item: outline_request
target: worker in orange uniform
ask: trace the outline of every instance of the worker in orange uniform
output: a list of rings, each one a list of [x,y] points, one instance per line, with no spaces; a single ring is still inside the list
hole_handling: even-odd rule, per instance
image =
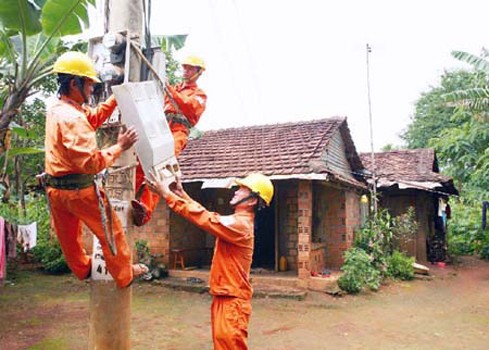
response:
[[[183,72],[183,82],[174,87],[168,84],[165,87],[165,104],[164,109],[167,120],[174,139],[174,152],[176,157],[178,157],[187,144],[190,128],[196,125],[205,110],[206,106],[207,97],[203,90],[198,87],[197,81],[205,69],[205,63],[201,58],[194,56],[189,56],[182,62]],[[136,226],[142,226],[150,220],[153,212],[159,201],[159,197],[147,189],[144,185],[144,171],[139,163],[136,172],[136,192],[139,200],[135,199],[131,203],[133,210],[133,221]]]
[[[210,274],[210,293],[213,297],[211,309],[212,335],[215,349],[238,350],[247,349],[248,324],[251,313],[251,300],[253,291],[249,279],[254,246],[254,222],[255,210],[260,208],[264,205],[268,206],[272,200],[274,189],[270,180],[262,174],[255,173],[235,182],[239,187],[230,201],[230,205],[234,208],[234,214],[227,216],[222,216],[217,213],[207,211],[203,206],[193,200],[186,194],[178,180],[173,191],[164,182],[160,181],[153,175],[151,180],[146,178],[148,186],[166,200],[168,205],[173,211],[216,237],[214,252]]]
[[[116,105],[116,99],[112,96],[94,109],[84,106],[92,92],[94,82],[99,82],[93,63],[88,56],[80,52],[69,51],[61,55],[54,64],[53,73],[58,73],[58,100],[47,112],[45,146],[45,174],[44,178],[51,211],[52,222],[67,263],[73,273],[80,279],[89,278],[91,271],[91,259],[82,247],[82,221],[96,235],[101,244],[107,268],[118,287],[127,287],[135,277],[147,272],[148,268],[141,264],[132,264],[131,251],[125,237],[121,223],[114,211],[108,212],[107,198],[103,190],[98,188],[94,181],[94,176],[111,165],[126,150],[133,146],[138,137],[134,127],[120,133],[116,144],[102,150],[97,147],[96,138],[96,130],[112,113]],[[111,252],[106,236],[108,226],[111,226],[116,253]],[[103,221],[107,217],[112,219],[111,224]],[[104,216],[100,202],[104,207]]]

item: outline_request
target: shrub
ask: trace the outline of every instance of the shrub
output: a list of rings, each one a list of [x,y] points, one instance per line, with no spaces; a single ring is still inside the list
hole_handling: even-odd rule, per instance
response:
[[[0,216],[5,217],[10,223],[25,224],[29,224],[33,222],[37,222],[37,244],[32,250],[35,261],[39,262],[46,271],[52,273],[57,273],[70,272],[58,242],[55,236],[50,236],[50,228],[49,213],[47,207],[47,201],[45,195],[40,195],[34,192],[25,195],[25,213],[17,202],[13,202],[0,206]]]
[[[49,213],[47,206],[47,201],[46,196],[42,195],[26,200],[27,212],[30,213],[30,220],[37,222],[38,235],[37,240],[37,245],[32,249],[35,259],[40,262],[45,270],[50,273],[66,273],[70,271],[68,267],[57,238],[51,231]]]
[[[143,276],[143,279],[148,280],[163,278],[168,276],[168,271],[167,266],[157,261],[164,255],[160,254],[151,254],[150,249],[146,240],[137,239],[135,242],[137,256],[138,262],[145,264],[149,269],[150,273]]]
[[[393,236],[392,218],[387,210],[383,209],[380,209],[376,217],[370,219],[366,225],[363,228],[356,232],[354,246],[364,250],[371,258],[373,266],[378,270],[384,272],[387,264],[386,261],[386,256],[388,256],[392,250]]]
[[[338,286],[343,290],[349,293],[354,294],[358,293],[366,286],[373,290],[378,290],[381,282],[381,273],[372,264],[372,259],[363,249],[357,248],[352,248],[345,253],[345,262],[341,269],[343,273],[341,277],[338,280]]]
[[[410,242],[416,239],[418,224],[415,219],[416,215],[414,207],[410,206],[407,211],[407,212],[393,218],[393,243],[392,247],[394,251],[395,250],[407,245]]]
[[[450,256],[481,254],[481,257],[488,258],[487,252],[489,249],[489,242],[488,235],[481,229],[481,204],[478,202],[460,199],[456,199],[450,202],[452,210],[452,217],[448,223],[447,237],[448,251]]]
[[[43,238],[38,242],[37,246],[33,248],[33,252],[35,257],[42,265],[45,271],[55,274],[62,273],[66,273],[70,271],[68,267],[60,246],[58,240],[54,237],[50,239],[48,238]]]
[[[395,251],[388,259],[388,263],[387,272],[388,276],[396,279],[405,280],[412,280],[414,277],[414,268],[412,264],[414,263],[415,259],[414,257],[408,257],[403,252]]]

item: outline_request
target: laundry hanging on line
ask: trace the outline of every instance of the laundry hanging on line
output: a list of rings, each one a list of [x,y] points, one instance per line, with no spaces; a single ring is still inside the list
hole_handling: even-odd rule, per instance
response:
[[[37,222],[34,222],[28,225],[18,225],[17,241],[22,247],[24,252],[25,252],[35,247],[37,243]]]

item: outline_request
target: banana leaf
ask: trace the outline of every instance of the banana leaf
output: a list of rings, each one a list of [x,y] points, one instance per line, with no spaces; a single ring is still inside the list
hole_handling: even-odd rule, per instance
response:
[[[37,1],[33,0],[29,1],[25,0],[0,0],[0,22],[3,28],[17,32],[23,32],[27,35],[33,35],[42,31],[42,28],[40,20],[41,10],[44,1]]]

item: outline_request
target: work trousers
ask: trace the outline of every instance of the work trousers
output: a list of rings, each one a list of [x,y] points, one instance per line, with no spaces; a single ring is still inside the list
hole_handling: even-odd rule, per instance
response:
[[[138,194],[138,198],[139,202],[143,204],[146,210],[146,216],[144,220],[144,223],[148,222],[151,218],[152,214],[159,202],[160,198],[158,195],[153,192],[146,186],[141,187],[144,181],[145,174],[142,167],[139,161],[136,170],[136,193]],[[183,131],[178,130],[172,132],[174,140],[174,152],[176,157],[178,157],[185,147],[188,139],[188,135]]]
[[[144,224],[152,218],[152,213],[155,209],[160,199],[159,195],[151,191],[147,186],[143,185],[145,175],[142,167],[139,161],[136,170],[136,192],[137,200],[142,203],[146,210],[146,216],[144,219]]]
[[[107,268],[118,287],[124,287],[131,283],[133,277],[131,252],[122,227],[116,213],[112,209],[112,228],[117,254],[112,255],[105,236],[98,199],[94,185],[83,189],[71,190],[65,190],[48,187],[47,192],[51,209],[52,223],[68,265],[73,273],[80,279],[84,279],[89,276],[91,268],[91,259],[83,248],[82,233],[82,221],[93,232],[100,242]],[[101,189],[101,193],[107,209],[107,199]],[[110,225],[107,221],[107,231]],[[110,216],[106,215],[108,221]]]
[[[178,157],[184,149],[186,147],[188,139],[188,135],[185,131],[181,130],[175,130],[177,131],[172,131],[172,133],[174,140],[174,148],[175,156]]]
[[[252,309],[250,300],[247,300],[234,297],[222,296],[214,296],[211,307],[212,336],[214,345],[214,350],[247,350],[248,326]]]

